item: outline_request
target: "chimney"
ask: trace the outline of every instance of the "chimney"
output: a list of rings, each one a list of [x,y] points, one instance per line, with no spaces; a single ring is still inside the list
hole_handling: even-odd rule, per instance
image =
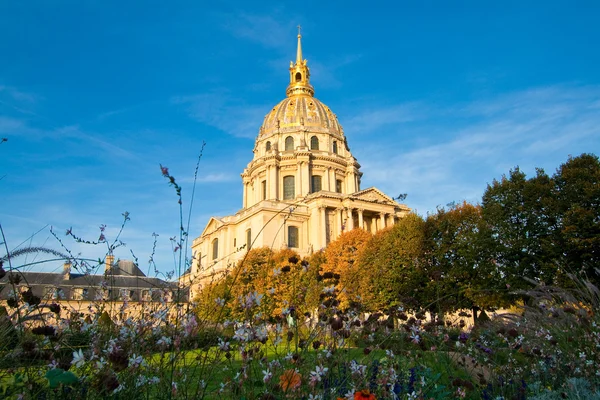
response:
[[[71,263],[68,261],[63,264],[63,280],[70,280],[71,268]]]
[[[113,255],[111,254],[110,254],[105,257],[105,274],[109,274],[112,273],[112,269],[114,265],[114,261],[115,259]]]

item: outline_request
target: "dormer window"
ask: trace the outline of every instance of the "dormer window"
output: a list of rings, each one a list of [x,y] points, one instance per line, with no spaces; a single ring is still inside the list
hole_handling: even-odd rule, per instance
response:
[[[301,82],[302,78],[302,74],[299,72],[297,72],[295,76],[295,79],[297,83]]]

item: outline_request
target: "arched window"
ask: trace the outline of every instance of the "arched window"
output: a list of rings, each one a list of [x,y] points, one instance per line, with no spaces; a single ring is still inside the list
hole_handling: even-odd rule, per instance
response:
[[[336,192],[338,193],[342,193],[342,181],[338,179],[337,181],[336,179]]]
[[[291,248],[298,248],[299,246],[299,231],[298,227],[294,226],[288,226],[288,247]]]
[[[295,180],[294,176],[285,176],[283,179],[283,198],[284,200],[293,199],[295,198]]]
[[[338,152],[338,148],[337,143],[335,140],[333,143],[333,153],[337,154]]]
[[[252,242],[252,238],[251,229],[247,229],[246,232],[246,250],[249,250],[251,246]]]
[[[311,188],[313,193],[316,192],[318,192],[322,190],[322,183],[321,176],[316,175],[312,175],[314,176],[311,176]]]
[[[301,82],[302,78],[302,76],[300,72],[297,72],[295,76],[296,82]]]
[[[294,149],[294,141],[293,137],[289,136],[285,139],[285,151],[293,151]]]
[[[310,142],[310,146],[311,150],[319,150],[319,141],[317,137],[316,136],[312,136]]]
[[[212,242],[212,259],[215,260],[218,258],[218,238],[215,238]]]
[[[265,149],[266,151],[270,151],[271,149],[271,143],[272,142],[268,141],[266,143]]]

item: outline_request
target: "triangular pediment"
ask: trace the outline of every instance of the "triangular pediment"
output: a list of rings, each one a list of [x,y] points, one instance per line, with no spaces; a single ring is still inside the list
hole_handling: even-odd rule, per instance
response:
[[[352,199],[361,200],[378,203],[387,204],[399,205],[398,203],[388,196],[376,188],[375,187],[371,187],[352,194],[350,196]]]
[[[202,232],[201,237],[202,237],[215,231],[219,228],[224,224],[223,221],[216,217],[211,217],[208,222],[206,226]]]

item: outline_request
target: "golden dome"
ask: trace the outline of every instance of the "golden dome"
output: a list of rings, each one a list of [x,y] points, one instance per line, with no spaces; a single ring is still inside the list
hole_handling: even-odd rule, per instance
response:
[[[289,132],[303,130],[318,133],[326,133],[343,136],[343,129],[339,124],[335,115],[328,107],[314,97],[314,89],[310,83],[310,72],[306,61],[302,57],[301,36],[299,32],[296,62],[290,62],[290,83],[286,91],[287,97],[278,104],[267,114],[259,131],[259,137],[265,137],[277,133]]]
[[[339,124],[335,115],[327,106],[314,97],[303,95],[294,95],[283,100],[278,104],[266,115],[263,123],[260,129],[260,136],[269,136],[274,133],[281,132],[288,132],[306,129],[308,131],[326,133],[343,136],[343,129]]]

